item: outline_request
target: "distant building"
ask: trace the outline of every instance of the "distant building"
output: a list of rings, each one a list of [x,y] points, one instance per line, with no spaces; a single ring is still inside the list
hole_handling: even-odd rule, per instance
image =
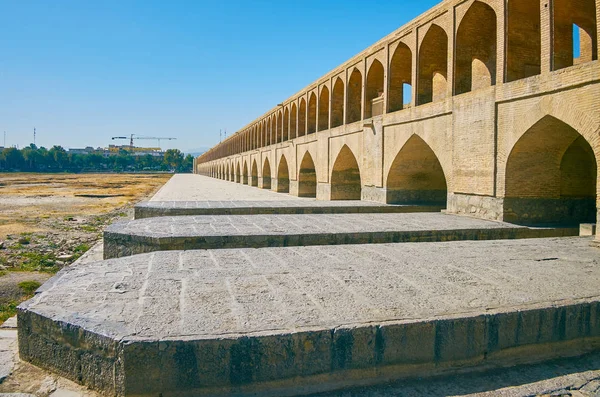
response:
[[[85,148],[70,148],[68,149],[68,153],[75,154],[90,154],[98,151],[97,150],[89,146]],[[103,149],[98,148],[98,150],[102,150]]]

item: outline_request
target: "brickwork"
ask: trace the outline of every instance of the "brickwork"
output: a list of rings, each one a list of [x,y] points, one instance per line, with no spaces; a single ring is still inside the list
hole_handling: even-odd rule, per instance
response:
[[[445,184],[448,211],[522,222],[595,222],[600,206],[598,165],[600,161],[600,64],[598,60],[600,1],[590,0],[468,0],[446,0],[423,15],[394,32],[298,93],[282,102],[283,108],[273,109],[197,160],[195,172],[218,177],[220,168],[235,167],[239,158],[257,160],[259,172],[264,163],[277,164],[282,153],[288,162],[290,194],[315,196],[319,199],[336,199],[347,178],[334,178],[334,167],[341,149],[345,145],[356,159],[363,199],[392,202],[410,199],[440,200]],[[273,145],[267,128],[278,113],[288,109],[291,113],[288,139]],[[445,182],[438,181],[432,190],[426,181],[441,168]],[[574,54],[573,29],[580,32],[580,55]],[[412,147],[413,136],[418,136],[429,149]],[[314,173],[301,166],[309,152]],[[558,131],[569,131],[570,140],[563,139]],[[414,163],[412,172],[397,165]],[[254,134],[263,137],[257,141],[246,139]],[[410,90],[411,100],[404,100],[405,90]]]

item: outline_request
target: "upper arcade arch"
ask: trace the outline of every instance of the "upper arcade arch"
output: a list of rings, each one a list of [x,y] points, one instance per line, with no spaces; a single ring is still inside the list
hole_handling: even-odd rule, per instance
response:
[[[311,134],[316,132],[317,114],[317,101],[315,93],[312,91],[309,97],[308,108],[308,115],[307,134]]]
[[[343,125],[344,121],[344,84],[341,78],[338,77],[335,81],[333,88],[332,94],[331,107],[331,128],[334,128]]]
[[[457,31],[455,45],[454,94],[461,94],[496,84],[496,48],[497,42],[496,13],[489,5],[477,0],[470,7],[460,23]]]
[[[418,90],[418,105],[434,102],[445,99],[447,90],[448,48],[448,37],[445,31],[438,25],[432,24],[426,34],[419,48],[419,53]]]
[[[318,131],[321,131],[329,129],[329,90],[327,86],[323,86],[319,97],[318,112]]]
[[[365,118],[367,119],[379,115],[383,113],[384,77],[384,69],[382,64],[376,58],[372,63],[367,73],[365,96]]]
[[[346,120],[347,124],[362,120],[361,119],[361,109],[362,105],[361,101],[362,95],[362,75],[360,71],[356,68],[354,68],[349,78],[347,86]]]

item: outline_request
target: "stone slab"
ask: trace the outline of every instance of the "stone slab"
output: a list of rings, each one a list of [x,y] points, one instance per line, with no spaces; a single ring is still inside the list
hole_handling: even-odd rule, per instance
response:
[[[35,298],[19,306],[19,350],[22,358],[106,393],[120,395],[246,395],[252,393],[284,396],[375,383],[406,377],[423,376],[534,361],[598,349],[600,344],[600,256],[587,237],[518,240],[324,246],[156,252],[65,268],[40,288]]]
[[[169,216],[204,215],[236,215],[279,214],[330,214],[353,213],[404,213],[427,212],[440,212],[444,206],[424,205],[391,205],[359,200],[342,201],[292,200],[273,201],[242,201],[238,200],[222,201],[153,201],[138,203],[134,208],[135,219]]]
[[[580,227],[580,231],[579,235],[582,236],[595,236],[596,234],[596,224],[592,224],[589,223],[585,224],[581,224]]]
[[[163,250],[180,250],[199,249],[321,245],[432,241],[475,240],[571,236],[578,235],[578,229],[530,228],[510,224],[467,217],[437,213],[391,213],[385,214],[254,215],[214,216],[191,216],[148,218],[121,222],[110,225],[104,232],[104,259]]]

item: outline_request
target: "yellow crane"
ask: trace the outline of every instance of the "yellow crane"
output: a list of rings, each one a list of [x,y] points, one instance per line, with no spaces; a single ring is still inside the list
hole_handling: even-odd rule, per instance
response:
[[[156,139],[158,142],[158,146],[160,150],[160,140],[175,140],[178,138],[168,137],[160,137],[138,136],[134,135],[136,134],[132,134],[129,138],[124,136],[114,137],[112,137],[112,140],[121,139],[129,139],[130,141],[130,148],[133,152],[134,144],[134,138],[135,140],[139,140],[143,139],[145,140]]]

